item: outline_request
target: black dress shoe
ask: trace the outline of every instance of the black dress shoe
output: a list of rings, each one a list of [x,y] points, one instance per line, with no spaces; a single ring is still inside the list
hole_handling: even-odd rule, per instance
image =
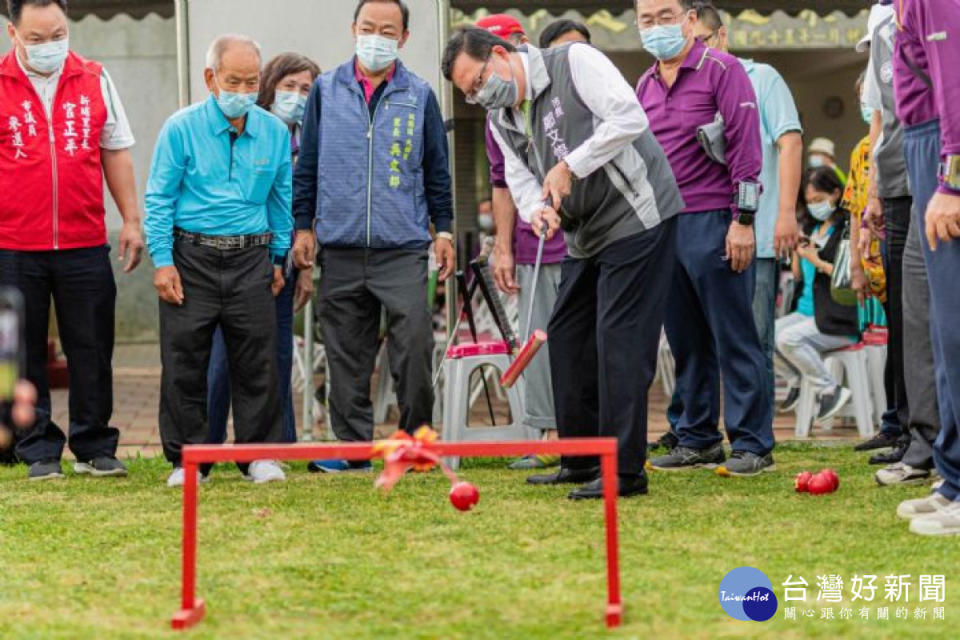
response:
[[[648,490],[648,480],[645,472],[635,476],[618,476],[618,495],[621,497],[628,497],[638,495],[647,494]],[[568,497],[572,500],[593,499],[603,499],[603,480],[599,478],[571,492]]]
[[[600,471],[599,467],[592,467],[587,469],[574,469],[562,468],[555,473],[534,475],[527,477],[526,482],[533,485],[577,484],[589,482],[599,477]]]
[[[909,446],[909,440],[901,438],[889,452],[876,454],[870,457],[869,464],[878,464],[887,465],[896,463],[901,461]]]

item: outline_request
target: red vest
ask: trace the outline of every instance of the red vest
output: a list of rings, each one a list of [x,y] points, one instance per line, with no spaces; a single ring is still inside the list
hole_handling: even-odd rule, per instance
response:
[[[67,57],[52,108],[52,122],[48,122],[44,107],[12,50],[0,60],[0,212],[0,249],[35,251],[94,247],[106,244],[105,215],[103,200],[103,176],[101,164],[100,135],[107,117],[101,86],[101,65],[84,59],[71,52]]]

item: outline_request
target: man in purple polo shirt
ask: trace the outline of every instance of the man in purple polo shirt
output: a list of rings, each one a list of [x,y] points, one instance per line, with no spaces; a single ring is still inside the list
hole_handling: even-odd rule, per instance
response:
[[[525,324],[531,296],[535,298],[534,313],[531,323],[534,329],[546,329],[555,304],[561,276],[561,265],[567,253],[563,234],[557,234],[545,244],[541,271],[536,290],[532,290],[533,273],[538,241],[529,224],[520,219],[506,182],[504,156],[493,135],[488,121],[486,128],[486,148],[490,166],[490,179],[493,190],[493,211],[497,232],[494,253],[494,276],[499,288],[507,294],[519,293],[521,336],[526,336],[532,329]],[[548,439],[557,439],[557,428],[551,379],[549,354],[546,345],[525,371],[523,423],[544,432]],[[516,45],[526,44],[527,38],[520,23],[508,15],[496,14],[477,21],[476,26]],[[517,470],[545,468],[559,463],[558,456],[528,456],[512,463],[511,468]]]
[[[708,48],[693,36],[697,15],[693,0],[637,0],[638,24],[644,48],[659,61],[640,78],[636,93],[650,120],[651,129],[665,151],[687,207],[677,218],[676,260],[665,325],[677,365],[677,389],[684,408],[676,428],[680,444],[667,455],[651,460],[653,468],[672,470],[721,465],[731,475],[752,476],[773,468],[772,408],[766,363],[752,312],[755,281],[755,237],[753,224],[760,193],[758,178],[763,164],[757,98],[745,69],[734,56]],[[724,122],[725,164],[710,159],[698,141],[698,128],[713,123],[719,113]],[[731,460],[726,460],[719,425],[720,372],[724,383],[724,422],[732,447]]]
[[[960,0],[894,0],[898,30],[895,43],[894,73],[897,113],[904,127],[904,150],[913,198],[912,223],[921,234],[931,296],[930,317],[931,338],[937,374],[937,392],[942,426],[934,445],[934,462],[944,481],[930,497],[905,501],[898,506],[898,516],[911,520],[910,531],[923,535],[960,535],[960,331],[955,327],[960,314],[960,289],[955,282],[960,270],[960,113],[960,85],[954,64],[960,56]]]

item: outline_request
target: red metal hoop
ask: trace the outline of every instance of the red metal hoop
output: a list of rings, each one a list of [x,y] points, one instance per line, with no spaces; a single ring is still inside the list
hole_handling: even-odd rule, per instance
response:
[[[205,614],[205,602],[196,596],[197,510],[197,471],[200,464],[222,462],[250,462],[263,459],[284,460],[308,460],[329,459],[368,460],[374,457],[374,443],[298,445],[192,445],[184,447],[182,456],[185,478],[183,493],[182,586],[181,609],[172,617],[172,627],[179,630],[188,628],[200,622]],[[611,438],[548,441],[436,443],[430,447],[441,456],[460,457],[506,457],[532,455],[600,456],[604,489],[608,595],[605,613],[608,628],[618,627],[623,619],[619,579],[617,512],[617,443]]]

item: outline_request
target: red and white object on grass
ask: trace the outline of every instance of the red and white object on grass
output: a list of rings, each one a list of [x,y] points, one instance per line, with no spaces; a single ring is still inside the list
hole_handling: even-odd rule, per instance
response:
[[[835,492],[839,487],[839,478],[836,472],[832,469],[825,469],[815,474],[805,471],[800,473],[795,476],[795,491],[799,493],[807,492],[814,495],[822,495]]]
[[[459,511],[470,511],[479,501],[479,493],[475,485],[468,482],[462,481],[452,485],[449,496],[451,504]]]
[[[539,350],[547,340],[547,333],[541,330],[535,330],[531,335],[525,345],[521,348],[513,362],[500,378],[500,384],[505,388],[509,388],[513,386],[524,370],[530,363]]]

